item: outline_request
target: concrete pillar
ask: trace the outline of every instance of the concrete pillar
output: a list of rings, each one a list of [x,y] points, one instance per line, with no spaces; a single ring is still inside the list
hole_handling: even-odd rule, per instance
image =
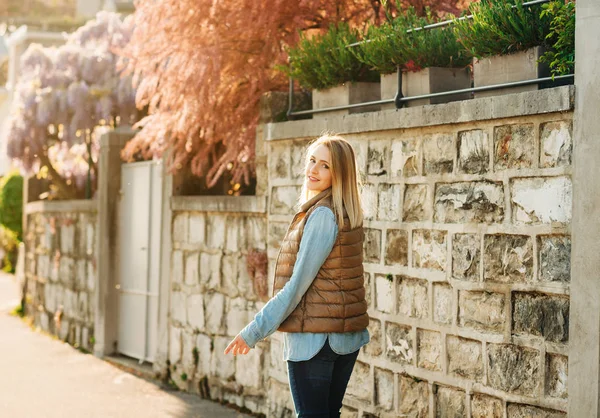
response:
[[[77,4],[76,13],[78,17],[82,17],[93,18],[99,11],[103,10],[104,0],[77,0]]]
[[[170,296],[171,261],[172,247],[171,231],[172,219],[171,198],[173,195],[173,176],[168,172],[169,168],[167,163],[169,156],[165,154],[162,161],[162,212],[160,216],[161,222],[161,251],[160,255],[161,259],[160,268],[158,322],[158,333],[157,350],[153,367],[154,371],[166,377],[168,353],[169,347],[169,324]]]
[[[118,236],[118,218],[121,183],[121,167],[122,163],[120,152],[127,141],[133,137],[134,131],[125,127],[103,133],[100,138],[101,147],[98,166],[99,168],[97,198],[98,209],[96,245],[97,251],[97,283],[95,289],[95,336],[94,355],[101,357],[115,353],[118,335],[118,290],[116,286],[118,282],[118,259],[119,255]]]
[[[600,119],[597,114],[600,106],[600,42],[600,2],[596,0],[577,0],[576,27],[576,52],[574,136],[572,244],[571,268],[570,329],[568,376],[569,408],[569,417],[600,417],[600,211]]]

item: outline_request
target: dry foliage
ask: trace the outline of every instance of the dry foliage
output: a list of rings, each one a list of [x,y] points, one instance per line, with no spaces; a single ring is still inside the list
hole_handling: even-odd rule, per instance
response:
[[[332,22],[347,21],[356,26],[364,26],[384,19],[385,11],[379,0],[237,0],[137,0],[133,17],[135,27],[131,42],[122,53],[130,59],[128,69],[133,73],[137,88],[137,107],[148,107],[148,116],[139,123],[142,129],[123,151],[125,160],[146,159],[159,156],[167,147],[171,148],[171,168],[176,170],[189,165],[195,175],[205,177],[208,187],[212,187],[226,172],[233,183],[249,183],[254,173],[255,128],[258,121],[258,103],[262,93],[287,89],[288,79],[273,68],[288,61],[285,47],[297,43],[299,31],[326,28]],[[412,5],[421,11],[428,5],[440,12],[457,12],[463,0],[403,0],[400,4]]]

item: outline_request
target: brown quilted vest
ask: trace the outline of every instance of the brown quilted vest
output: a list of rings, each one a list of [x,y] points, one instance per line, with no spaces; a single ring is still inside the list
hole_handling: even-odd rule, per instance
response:
[[[363,265],[363,247],[364,233],[361,226],[351,230],[349,219],[345,215],[343,228],[339,229],[337,237],[331,252],[321,267],[312,283],[296,308],[280,326],[278,331],[289,332],[338,333],[364,330],[368,326],[369,320],[365,295]],[[291,277],[299,248],[303,230],[309,216],[318,206],[325,206],[332,209],[331,189],[329,188],[307,201],[293,219],[283,240],[276,264],[273,290],[274,294],[281,290]]]

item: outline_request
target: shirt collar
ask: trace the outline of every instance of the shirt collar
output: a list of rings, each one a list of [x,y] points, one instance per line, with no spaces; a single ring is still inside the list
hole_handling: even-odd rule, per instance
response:
[[[300,206],[300,208],[299,212],[305,212],[313,206],[319,201],[331,195],[331,187],[329,187],[313,197]]]

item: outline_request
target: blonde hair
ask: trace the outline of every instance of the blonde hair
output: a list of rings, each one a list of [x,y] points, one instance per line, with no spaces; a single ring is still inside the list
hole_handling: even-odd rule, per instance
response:
[[[331,161],[330,167],[332,180],[332,208],[340,229],[344,226],[344,209],[345,209],[352,229],[362,225],[363,221],[363,212],[360,191],[360,179],[354,150],[350,143],[340,136],[327,134],[318,138],[310,144],[306,152],[305,163],[305,168],[314,150],[319,146],[323,145],[327,147],[330,153]],[[300,204],[304,203],[310,198],[307,186],[307,178],[305,176],[300,196]]]

